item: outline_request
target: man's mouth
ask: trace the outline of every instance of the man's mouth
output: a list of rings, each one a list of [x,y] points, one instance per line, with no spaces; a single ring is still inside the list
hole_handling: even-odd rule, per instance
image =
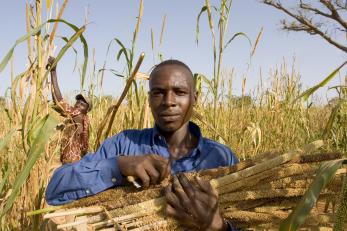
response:
[[[165,121],[168,122],[173,121],[177,121],[175,120],[179,119],[180,115],[178,114],[172,114],[166,113],[162,113],[161,115],[160,113],[160,118]]]

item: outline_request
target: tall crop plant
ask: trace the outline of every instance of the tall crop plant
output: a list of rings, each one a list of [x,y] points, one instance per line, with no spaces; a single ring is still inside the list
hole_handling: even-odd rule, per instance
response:
[[[57,120],[48,103],[48,97],[50,90],[48,75],[50,70],[46,70],[46,61],[53,52],[54,40],[58,24],[65,25],[72,29],[73,33],[71,37],[65,39],[66,42],[56,55],[56,61],[53,66],[61,59],[77,40],[81,40],[84,50],[84,63],[82,68],[81,81],[83,87],[88,59],[88,46],[83,36],[86,26],[78,27],[66,21],[61,18],[68,1],[64,1],[55,19],[42,20],[42,14],[43,5],[42,1],[36,0],[32,5],[26,2],[26,24],[27,34],[18,39],[5,56],[0,61],[0,74],[13,58],[16,47],[26,41],[28,50],[28,68],[17,76],[11,71],[12,80],[11,89],[11,105],[6,109],[10,125],[18,131],[11,132],[1,140],[2,147],[8,146],[8,148],[1,148],[2,160],[5,167],[4,177],[1,181],[0,197],[5,196],[0,202],[1,229],[9,229],[8,225],[12,223],[12,228],[31,224],[33,229],[37,229],[40,223],[38,215],[29,220],[26,216],[17,217],[15,221],[11,215],[23,210],[39,209],[44,205],[43,194],[50,170],[45,167],[52,155],[57,150],[57,146],[49,145],[50,139],[54,137]],[[46,1],[47,15],[51,15],[51,1]],[[27,200],[26,194],[32,195],[33,200]],[[13,147],[17,150],[14,155],[10,152]],[[53,29],[49,26],[53,24]]]
[[[220,97],[221,73],[222,64],[223,58],[224,53],[229,44],[237,37],[242,36],[248,38],[243,32],[236,33],[228,40],[224,39],[227,33],[229,17],[231,12],[232,0],[221,0],[220,3],[219,8],[211,5],[209,0],[205,0],[205,3],[197,17],[196,36],[196,41],[198,44],[199,38],[199,24],[200,18],[203,13],[207,14],[209,29],[211,33],[212,46],[213,60],[213,77],[210,81],[208,78],[201,76],[203,80],[207,83],[209,91],[212,92],[213,100],[213,125],[216,129],[217,123],[217,108]],[[214,13],[218,14],[218,26],[216,31],[215,27],[214,18]]]

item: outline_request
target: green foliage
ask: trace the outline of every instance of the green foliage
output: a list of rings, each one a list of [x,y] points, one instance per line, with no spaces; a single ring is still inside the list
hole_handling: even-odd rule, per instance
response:
[[[329,183],[333,178],[337,170],[341,168],[342,164],[347,164],[347,159],[343,159],[341,160],[336,160],[323,163],[317,173],[315,178],[302,198],[296,207],[286,219],[282,222],[280,227],[280,231],[293,231],[298,229],[300,225],[304,223],[305,219],[316,202],[321,192]]]
[[[57,122],[52,116],[48,115],[42,118],[42,122],[38,123],[43,125],[37,128],[38,131],[34,133],[37,134],[31,147],[29,151],[29,157],[23,169],[16,179],[13,186],[11,194],[6,202],[3,210],[0,215],[0,217],[4,216],[12,206],[22,186],[27,179],[33,166],[42,153],[51,136],[55,130],[55,126],[57,125]]]
[[[296,100],[302,98],[306,101],[315,91],[324,86],[342,69],[347,63],[347,61],[346,61],[337,68],[330,74],[325,78],[318,84],[313,87],[310,88],[301,94]]]

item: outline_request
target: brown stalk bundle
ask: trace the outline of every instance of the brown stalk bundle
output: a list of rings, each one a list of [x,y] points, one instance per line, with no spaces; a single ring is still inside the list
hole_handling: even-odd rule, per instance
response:
[[[314,178],[318,168],[323,161],[338,159],[343,156],[339,153],[327,153],[303,154],[304,150],[276,156],[262,162],[258,159],[248,160],[233,166],[207,170],[195,173],[186,173],[187,177],[193,180],[196,175],[210,181],[212,185],[218,189],[220,206],[225,218],[231,220],[234,225],[239,228],[253,230],[261,230],[278,227],[281,221],[286,218],[296,205]],[[65,216],[73,216],[73,220],[57,227],[60,228],[74,228],[81,230],[182,230],[178,223],[172,219],[164,216],[165,201],[163,187],[169,183],[166,181],[161,184],[142,191],[129,186],[112,189],[91,197],[85,198],[68,205],[61,211],[57,211],[43,216],[48,219]],[[306,220],[302,227],[309,229],[313,226],[333,227],[333,216],[336,209],[335,205],[342,183],[341,177],[335,177],[328,187],[322,191],[317,203]],[[338,171],[338,175],[344,171]]]

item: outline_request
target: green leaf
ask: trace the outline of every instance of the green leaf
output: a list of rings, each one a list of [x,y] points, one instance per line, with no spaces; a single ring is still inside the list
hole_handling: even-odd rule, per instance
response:
[[[88,46],[86,41],[82,33],[79,33],[78,32],[82,29],[62,19],[50,19],[37,27],[33,29],[25,35],[16,40],[15,44],[13,45],[5,56],[0,63],[0,73],[2,72],[8,63],[12,56],[15,48],[17,45],[27,40],[29,37],[34,35],[41,31],[41,30],[46,24],[47,23],[60,22],[65,24],[72,28],[74,30],[75,30],[76,34],[78,33],[81,41],[83,43],[84,55],[84,61],[82,71],[82,88],[85,79],[88,61]],[[56,58],[56,63],[60,60]],[[46,78],[48,74],[48,72],[47,71],[45,77]],[[84,25],[82,28],[85,28]],[[64,51],[63,54],[65,53]]]
[[[122,54],[122,53],[126,54],[126,50],[122,48],[121,48],[118,53],[116,57],[117,61],[119,61],[120,57]]]
[[[279,231],[293,231],[298,229],[301,224],[303,224],[310,211],[315,204],[321,192],[329,183],[334,177],[336,172],[342,165],[347,163],[347,159],[341,159],[337,160],[330,161],[323,163],[317,173],[315,178],[308,189],[305,193],[296,207],[286,219],[281,223]]]
[[[65,24],[72,28],[75,32],[75,36],[77,34],[79,34],[80,41],[81,41],[83,45],[84,55],[84,60],[82,70],[82,90],[83,88],[83,87],[85,79],[87,67],[89,54],[88,53],[88,45],[86,41],[86,40],[82,34],[85,28],[85,26],[78,28],[77,26],[62,19],[51,19],[46,22],[52,23],[50,22],[60,22]],[[82,28],[84,28],[82,32],[80,33],[79,33]],[[71,40],[74,36],[73,36],[69,39]],[[56,61],[58,61],[57,58],[59,57],[56,57]],[[71,43],[71,45],[67,47],[69,48],[72,44]]]
[[[55,59],[54,63],[51,65],[49,69],[45,72],[44,79],[46,79],[51,70],[58,62],[66,52],[72,45],[82,34],[85,30],[85,26],[83,26],[72,36],[71,36],[69,40],[59,52]],[[82,86],[83,88],[83,84],[84,78],[82,73],[82,75]]]
[[[32,146],[33,143],[38,135],[39,135],[40,129],[43,125],[45,122],[45,120],[35,120],[30,126],[28,129],[27,136],[27,142],[29,146]]]
[[[321,82],[313,87],[309,89],[304,92],[294,100],[294,102],[299,99],[302,98],[306,101],[316,90],[324,86],[339,72],[341,68],[347,64],[347,61],[342,64],[330,74]]]
[[[198,45],[199,33],[199,24],[200,18],[204,11],[205,12],[207,10],[207,6],[205,4],[201,9],[199,13],[197,18],[196,29],[196,42]]]
[[[8,63],[12,56],[15,48],[17,45],[27,40],[29,37],[34,35],[38,33],[46,23],[44,23],[33,29],[25,35],[16,40],[15,44],[13,45],[5,56],[0,63],[0,73],[2,72]]]
[[[78,52],[73,46],[72,48],[75,54],[75,60],[74,67],[72,72],[74,72],[76,68],[77,64]],[[68,38],[66,37],[59,37],[67,43],[68,42]]]
[[[196,72],[195,77],[198,80],[199,79],[206,83],[208,85],[208,89],[214,94],[215,93],[215,89],[214,89],[212,80],[209,80],[206,76],[199,73],[197,73]]]
[[[26,181],[30,173],[30,171],[36,162],[39,158],[49,140],[50,136],[54,133],[56,126],[58,122],[49,114],[42,118],[43,123],[42,127],[38,128],[39,132],[37,132],[37,136],[34,141],[29,151],[28,159],[23,169],[17,177],[12,188],[13,190],[6,203],[3,210],[0,215],[2,217],[9,211],[13,204],[22,186]]]
[[[115,38],[113,39],[118,43],[121,48],[122,52],[123,52],[126,59],[127,64],[128,63],[130,62],[126,47],[125,47],[121,41],[119,39]],[[119,60],[120,55],[121,51],[120,51],[117,56],[117,60]]]
[[[244,33],[242,32],[237,32],[239,33],[235,33],[232,37],[232,38],[228,40],[228,42],[224,45],[223,50],[225,50],[230,43],[236,38],[240,36],[245,37],[248,41],[251,48],[252,46],[252,45],[251,41],[248,36]]]
[[[328,135],[332,129],[335,119],[338,114],[340,107],[341,109],[342,103],[346,103],[346,100],[339,100],[339,102],[332,108],[331,113],[329,117],[328,121],[324,130],[324,136],[328,136]]]
[[[104,69],[99,69],[98,72],[106,71],[110,71],[113,75],[123,78],[125,78],[125,76],[119,73],[117,70],[113,69],[109,69],[103,68]]]
[[[28,216],[32,216],[41,214],[50,212],[55,211],[59,209],[61,209],[65,207],[63,206],[48,206],[48,207],[41,209],[27,212],[26,215]]]

